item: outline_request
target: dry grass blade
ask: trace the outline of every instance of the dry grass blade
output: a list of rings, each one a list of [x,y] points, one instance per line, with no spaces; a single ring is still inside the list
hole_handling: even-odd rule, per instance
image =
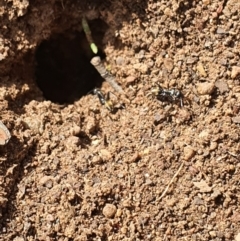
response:
[[[173,182],[174,180],[177,176],[181,170],[183,166],[184,163],[182,162],[179,168],[176,173],[175,173],[173,177],[170,181],[162,194],[158,199],[158,201],[162,199],[164,197],[168,190],[170,186]]]

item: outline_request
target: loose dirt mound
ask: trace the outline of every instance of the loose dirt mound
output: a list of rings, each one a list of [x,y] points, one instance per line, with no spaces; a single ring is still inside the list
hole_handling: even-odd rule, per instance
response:
[[[0,7],[1,27],[1,92],[1,119],[11,132],[12,137],[7,145],[1,146],[0,187],[1,240],[170,240],[240,240],[239,173],[240,81],[239,38],[240,34],[239,15],[240,4],[238,0],[220,1],[127,1],[63,1],[17,1],[2,2]],[[83,15],[89,20],[94,39],[100,50],[100,56],[106,60],[106,65],[122,87],[127,97],[122,98],[106,83],[101,84],[102,78],[89,63],[93,56],[83,33],[81,23]],[[111,100],[122,107],[112,113],[98,101],[97,96],[89,93],[97,84],[104,94],[110,91]],[[183,107],[180,98],[174,98],[173,90],[180,90],[183,96]],[[159,91],[159,101],[153,93],[158,84],[164,89]]]

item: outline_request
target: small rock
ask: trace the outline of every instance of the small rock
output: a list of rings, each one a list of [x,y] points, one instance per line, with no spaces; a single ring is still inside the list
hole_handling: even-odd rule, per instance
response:
[[[126,160],[127,163],[131,163],[139,161],[141,158],[141,156],[138,152],[133,155],[133,156]]]
[[[101,164],[103,161],[101,157],[97,155],[98,156],[94,156],[92,160],[92,164],[95,164],[93,165],[97,164]]]
[[[95,118],[94,118],[90,116],[89,115],[86,119],[86,124],[87,122],[86,127],[86,132],[91,134],[92,133],[96,130],[96,123]]]
[[[171,8],[166,7],[164,11],[164,15],[169,16],[173,16],[173,12]]]
[[[26,240],[22,237],[17,236],[17,237],[14,238],[13,241],[22,241]]]
[[[223,194],[219,191],[221,190],[215,189],[214,189],[212,194],[211,195],[212,198],[215,199],[218,197],[219,197]]]
[[[163,114],[156,113],[154,116],[154,123],[157,124],[161,121],[163,121],[165,119],[165,115]]]
[[[108,218],[113,218],[117,211],[117,209],[115,205],[111,204],[106,204],[104,208],[103,209],[103,215]]]
[[[197,62],[198,58],[196,57],[188,57],[186,61],[187,64],[192,64],[196,62]]]
[[[133,82],[137,79],[136,78],[135,76],[130,76],[132,75],[128,76],[125,80],[125,83],[130,84],[135,83]]]
[[[122,215],[122,210],[121,209],[117,209],[116,215],[117,217],[121,217]]]
[[[26,117],[23,121],[24,125],[28,128],[32,130],[30,131],[33,131],[34,134],[38,134],[41,133],[41,129],[40,131],[42,125],[43,125],[41,120],[40,119],[35,117],[35,118]]]
[[[212,46],[213,44],[211,41],[207,40],[206,41],[204,45],[207,49],[208,48]]]
[[[195,186],[200,189],[200,192],[207,193],[207,192],[211,192],[212,190],[212,188],[205,182],[207,181],[202,180],[199,182],[193,182],[194,186]]]
[[[177,118],[176,122],[178,123],[182,123],[186,121],[189,121],[191,118],[191,113],[187,110],[188,109],[183,108],[179,109]]]
[[[11,135],[9,131],[5,125],[0,121],[0,145],[4,145],[8,143],[8,142],[11,137]]]
[[[192,203],[195,205],[204,205],[204,202],[200,197],[196,196],[193,201]]]
[[[124,201],[123,199],[122,205],[123,207],[127,207],[127,208],[131,207],[131,200],[129,199],[125,199]]]
[[[204,130],[199,133],[199,138],[201,139],[201,143],[208,143],[210,141],[211,137],[210,133],[209,135],[209,130],[207,129]]]
[[[51,189],[53,185],[53,180],[55,179],[51,176],[44,176],[40,179],[39,183],[40,185],[45,186],[50,189]]]
[[[239,124],[240,122],[240,116],[237,116],[232,118],[233,123],[235,123]]]
[[[235,238],[235,241],[240,241],[240,234],[239,232]]]
[[[207,74],[202,63],[200,61],[197,66],[197,70],[200,75],[201,76],[206,77],[207,75]]]
[[[232,222],[240,222],[240,213],[238,212],[234,212],[231,218]]]
[[[124,176],[124,174],[122,173],[118,173],[118,175],[116,175],[120,178],[123,178]]]
[[[214,83],[205,82],[203,83],[199,83],[197,86],[197,90],[200,95],[208,95],[212,93],[214,89],[215,85]]]
[[[216,34],[225,34],[226,33],[225,29],[224,29],[220,27],[218,27],[216,32],[218,33]]]
[[[240,67],[238,66],[234,66],[232,67],[231,78],[234,79],[240,74]]]
[[[190,146],[186,146],[185,148],[184,146],[184,160],[189,161],[195,154],[195,150]]]
[[[70,224],[65,227],[64,234],[66,236],[69,238],[72,238],[76,232],[76,225],[74,220],[71,220]]]
[[[46,220],[49,222],[53,222],[55,219],[53,215],[51,214],[47,214],[46,216]]]
[[[123,65],[125,61],[123,57],[119,56],[116,58],[116,64],[119,65]]]
[[[226,82],[221,80],[219,80],[215,82],[215,85],[219,90],[221,94],[225,92],[228,92],[229,90],[229,88]]]
[[[227,66],[228,64],[228,60],[225,58],[221,58],[223,59],[220,59],[219,63],[224,66]]]
[[[150,30],[154,35],[156,39],[157,35],[158,37],[159,29],[157,25],[155,25],[151,27]]]
[[[170,72],[172,72],[173,66],[173,60],[169,59],[164,59],[164,65],[166,69]]]
[[[64,142],[65,146],[68,148],[73,148],[77,146],[78,146],[78,145],[80,141],[79,137],[73,136],[69,136],[71,137],[66,138]]]
[[[146,74],[148,71],[148,66],[146,64],[138,63],[136,64],[134,64],[133,67],[135,69],[141,72],[141,73]]]
[[[101,149],[99,153],[100,157],[104,160],[107,161],[111,159],[112,158],[112,154],[106,149]]]
[[[210,145],[209,150],[213,151],[214,150],[218,147],[218,143],[216,141],[212,141],[211,143],[210,141]]]
[[[210,231],[209,233],[212,238],[213,236],[213,238],[217,236],[216,231]]]
[[[211,1],[209,0],[204,0],[202,1],[204,5],[209,5]]]
[[[81,130],[81,128],[79,126],[75,125],[71,128],[71,135],[78,136],[80,134]]]

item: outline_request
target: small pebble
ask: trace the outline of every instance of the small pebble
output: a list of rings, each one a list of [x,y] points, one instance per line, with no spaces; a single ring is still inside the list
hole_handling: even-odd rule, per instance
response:
[[[196,62],[197,62],[198,58],[194,57],[188,57],[186,61],[187,64],[192,64]]]
[[[215,85],[214,83],[205,82],[203,83],[199,83],[197,86],[197,90],[200,96],[201,95],[208,95],[212,93],[214,89]]]
[[[73,136],[69,136],[71,137],[66,138],[64,142],[65,146],[68,148],[73,148],[77,146],[78,146],[78,145],[80,141],[79,137]]]
[[[129,84],[133,84],[136,79],[136,77],[134,76],[130,76],[132,75],[128,76],[125,80],[125,83]]]
[[[165,58],[167,59],[164,59],[164,65],[166,69],[170,72],[172,71],[174,65],[173,60],[169,59]]]
[[[209,186],[206,181],[202,180],[198,182],[193,182],[194,186],[198,188],[200,192],[205,193],[211,192],[212,191],[212,187]]]
[[[209,233],[212,238],[213,236],[213,238],[217,236],[216,233],[216,231],[210,231]]]
[[[240,233],[238,233],[235,238],[235,241],[240,241]]]
[[[185,148],[184,146],[184,159],[187,161],[189,161],[195,154],[196,153],[194,149],[190,146],[186,146]]]
[[[217,30],[217,34],[225,34],[226,33],[225,29],[224,29],[220,27],[218,27]]]
[[[129,199],[125,199],[124,201],[123,199],[122,205],[123,207],[127,207],[127,208],[131,207],[131,200]]]
[[[107,161],[111,159],[112,158],[112,154],[106,149],[101,149],[99,153],[100,157],[104,160]]]
[[[108,218],[113,218],[117,211],[117,209],[115,205],[111,204],[106,204],[104,208],[103,209],[103,215]]]
[[[119,65],[123,65],[124,63],[124,58],[120,56],[119,55],[116,59],[116,64]]]
[[[148,71],[148,66],[146,64],[138,63],[136,64],[134,64],[133,67],[135,69],[141,72],[141,73],[146,74]]]
[[[234,66],[232,67],[231,78],[234,79],[240,74],[240,66]]]
[[[216,149],[218,145],[219,144],[215,141],[213,141],[210,143],[210,147],[209,148],[211,151]]]
[[[240,122],[240,116],[237,116],[232,118],[233,123],[235,123],[239,124]]]
[[[40,185],[45,186],[50,189],[52,188],[53,184],[53,177],[51,176],[44,176],[40,179],[39,183]]]
[[[122,215],[122,210],[121,209],[117,209],[116,215],[117,217],[121,217]]]
[[[87,122],[86,127],[86,132],[91,133],[93,133],[96,129],[96,122],[94,118],[89,116],[86,118],[86,124]]]
[[[207,75],[207,74],[202,63],[200,61],[197,66],[197,70],[200,76],[206,77]]]
[[[93,165],[97,164],[101,164],[103,161],[101,157],[97,155],[98,156],[94,156],[92,160],[92,164],[95,164]]]
[[[178,110],[178,117],[176,121],[178,123],[182,123],[191,119],[191,114],[187,109],[183,108],[182,108]]]
[[[221,94],[225,92],[228,92],[229,90],[228,84],[224,81],[220,80],[219,80],[217,81],[216,81],[215,85],[219,90]]]

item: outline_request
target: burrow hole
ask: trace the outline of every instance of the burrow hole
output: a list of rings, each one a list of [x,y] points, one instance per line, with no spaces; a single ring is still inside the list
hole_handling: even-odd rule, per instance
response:
[[[96,86],[101,85],[103,79],[90,62],[91,59],[94,55],[89,46],[84,32],[68,31],[61,34],[56,34],[52,36],[48,40],[44,40],[39,46],[36,51],[36,80],[37,84],[43,93],[44,97],[48,100],[62,104],[63,103],[71,103],[91,91]],[[99,50],[98,54],[102,59],[106,56],[103,51],[102,40],[105,33],[108,27],[106,23],[98,18],[89,22],[93,38]]]

